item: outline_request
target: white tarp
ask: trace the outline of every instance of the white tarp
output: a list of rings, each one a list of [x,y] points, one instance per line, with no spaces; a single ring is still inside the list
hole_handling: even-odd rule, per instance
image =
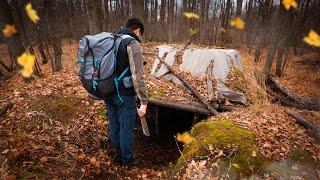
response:
[[[207,69],[211,62],[212,66],[213,64],[212,73],[218,80],[216,92],[227,97],[230,101],[240,102],[244,104],[246,103],[246,98],[244,94],[232,91],[225,84],[226,79],[230,71],[230,68],[234,66],[238,68],[242,69],[242,65],[240,57],[239,52],[233,49],[188,49],[184,51],[182,59],[182,64],[178,67],[182,70],[190,73],[195,76],[201,77],[206,76]],[[153,65],[151,74],[157,77],[161,77],[174,82],[181,85],[183,84],[173,75],[168,73],[168,69],[163,65],[157,70],[160,62],[157,58]],[[178,49],[168,46],[156,46],[159,51],[159,58],[163,57],[165,53],[168,53],[165,60],[170,66],[174,63],[176,52],[177,54]]]

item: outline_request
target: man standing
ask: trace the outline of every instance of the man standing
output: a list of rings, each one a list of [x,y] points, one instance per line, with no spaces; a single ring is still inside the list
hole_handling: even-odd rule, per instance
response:
[[[138,161],[133,157],[134,135],[135,124],[137,113],[142,118],[146,113],[148,99],[146,93],[146,89],[143,78],[143,60],[141,52],[140,41],[139,37],[143,36],[144,30],[144,26],[141,20],[135,18],[127,19],[126,27],[121,29],[117,34],[122,35],[123,39],[120,44],[117,55],[116,74],[117,77],[123,75],[124,79],[120,81],[118,89],[115,91],[118,93],[105,100],[107,107],[107,114],[109,122],[109,132],[112,144],[116,149],[116,154],[114,157],[114,162],[121,163],[124,165],[133,166],[138,165]],[[138,110],[135,96],[139,98],[141,105]],[[129,67],[128,71],[125,70]]]

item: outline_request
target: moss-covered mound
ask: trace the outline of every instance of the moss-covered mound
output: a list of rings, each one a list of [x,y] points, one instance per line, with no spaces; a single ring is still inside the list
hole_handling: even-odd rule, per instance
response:
[[[47,96],[39,96],[35,98],[29,97],[27,97],[27,101],[32,110],[36,111],[43,112],[48,116],[53,119],[54,119],[63,123],[65,123],[70,119],[74,118],[79,117],[79,114],[84,113],[88,110],[88,106],[80,102],[82,101],[78,99],[73,96],[69,95],[64,95],[60,96],[56,95],[49,95]]]
[[[267,95],[265,91],[262,87],[264,87],[264,84],[260,84],[264,81],[264,79],[263,75],[256,71],[253,72],[255,73],[249,74],[251,73],[246,73],[242,70],[236,67],[232,68],[229,76],[226,83],[230,88],[231,89],[237,92],[241,92],[241,93],[245,94],[248,100],[249,104],[261,104],[267,101]]]
[[[193,129],[191,133],[195,140],[189,145],[185,145],[183,152],[182,152],[185,159],[191,159],[198,156],[205,156],[210,155],[207,147],[211,146],[216,149],[222,150],[225,152],[235,147],[236,151],[232,156],[228,158],[224,156],[221,160],[230,165],[237,172],[239,176],[244,177],[248,176],[252,174],[256,171],[260,169],[268,163],[268,159],[261,156],[258,150],[255,146],[255,134],[251,130],[245,129],[236,124],[230,120],[209,120],[202,122],[198,123]],[[177,173],[185,163],[182,157],[180,157],[177,163],[175,169]],[[232,164],[236,164],[240,167],[233,167]]]

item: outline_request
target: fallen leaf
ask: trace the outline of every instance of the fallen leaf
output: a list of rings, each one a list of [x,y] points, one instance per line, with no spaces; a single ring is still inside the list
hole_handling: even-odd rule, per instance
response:
[[[3,28],[3,33],[5,37],[10,37],[16,33],[17,33],[17,31],[14,25],[10,25],[6,24],[4,30]]]
[[[304,37],[303,40],[305,42],[310,45],[318,47],[320,47],[320,36],[313,30],[311,30],[308,35],[309,36]]]
[[[21,71],[23,77],[30,78],[33,73],[34,70],[33,69],[35,62],[35,56],[29,53],[25,53],[27,52],[24,53],[20,56],[19,56],[17,60],[18,62],[23,68]]]
[[[96,157],[92,157],[91,159],[90,157],[90,163],[94,165],[96,165],[97,162]]]
[[[7,149],[3,151],[2,154],[7,154],[9,151],[9,149]]]
[[[252,151],[252,157],[256,157],[257,155],[256,151]]]
[[[232,164],[232,166],[238,169],[241,167],[237,164]]]
[[[31,20],[32,21],[35,23],[38,23],[36,22],[40,20],[40,19],[37,14],[37,13],[33,8],[31,3],[28,3],[25,7],[26,12],[28,16]]]
[[[48,158],[46,157],[41,157],[40,160],[41,163],[44,163],[48,161]]]
[[[78,157],[79,160],[83,160],[86,156],[86,154],[85,153],[81,153]],[[90,160],[90,162],[91,162],[91,161]]]
[[[191,18],[200,19],[200,16],[197,14],[193,12],[184,12],[183,15],[188,19],[193,19]]]
[[[292,8],[297,9],[297,4],[296,0],[283,0],[282,3],[287,10],[289,10],[292,6]]]
[[[182,142],[186,144],[190,144],[193,140],[193,137],[187,132],[185,132],[181,134],[179,133],[177,133],[177,138],[176,136],[177,141]]]

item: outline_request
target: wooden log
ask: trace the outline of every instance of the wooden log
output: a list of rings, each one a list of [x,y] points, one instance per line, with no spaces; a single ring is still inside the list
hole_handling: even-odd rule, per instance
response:
[[[12,108],[14,104],[12,102],[8,102],[4,104],[5,105],[0,106],[0,116],[4,115],[8,110]]]
[[[296,95],[290,91],[280,83],[273,78],[271,75],[267,76],[267,83],[270,87],[271,85],[271,89],[275,89],[279,91],[285,97],[282,97],[278,95],[275,94],[277,93],[272,93],[272,94],[275,98],[275,99],[279,100],[280,103],[287,106],[295,107],[301,109],[316,110],[316,111],[320,110],[320,104],[315,102],[307,101],[300,97]]]
[[[319,142],[320,142],[320,129],[318,128],[314,125],[308,121],[308,120],[301,116],[297,113],[291,110],[287,109],[284,111],[295,119],[297,123],[301,125],[307,129],[307,132],[308,134]]]
[[[159,106],[171,108],[179,110],[187,111],[197,113],[208,115],[211,113],[205,108],[201,106],[195,105],[190,105],[175,103],[159,100],[151,98],[147,101],[151,104],[153,104]]]
[[[219,114],[218,113],[207,101],[203,99],[198,91],[193,87],[175,70],[169,65],[161,58],[158,55],[157,57],[161,63],[162,63],[167,67],[169,71],[179,79],[192,93],[202,104],[206,106],[206,107],[210,112],[210,114],[215,115]]]

